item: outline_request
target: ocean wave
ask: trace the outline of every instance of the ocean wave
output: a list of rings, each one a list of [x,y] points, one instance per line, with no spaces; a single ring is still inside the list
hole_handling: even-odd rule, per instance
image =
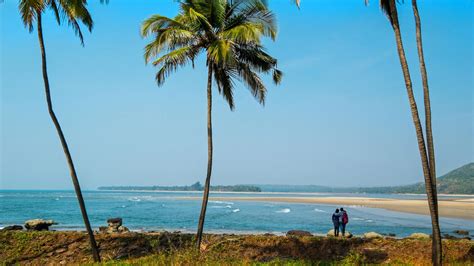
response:
[[[221,204],[233,205],[234,203],[233,202],[219,201],[209,201],[210,203]]]
[[[326,213],[328,212],[323,210],[316,208],[314,210],[315,212]]]
[[[220,209],[227,208],[232,208],[232,206],[230,205],[224,205],[226,206],[218,205],[212,205],[214,206],[210,206],[210,208],[216,208]]]
[[[277,213],[287,213],[291,212],[291,209],[287,208],[282,209],[275,212]]]
[[[352,219],[352,220],[361,221],[365,220],[362,218],[355,217],[353,218]]]
[[[240,212],[240,209],[238,208],[231,211],[234,213],[239,212]]]
[[[130,201],[136,202],[140,202],[142,200],[138,197],[132,197],[127,199]]]

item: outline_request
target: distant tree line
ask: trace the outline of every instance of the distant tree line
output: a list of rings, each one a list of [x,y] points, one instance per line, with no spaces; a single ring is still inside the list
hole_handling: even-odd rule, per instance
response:
[[[204,188],[199,181],[189,186],[104,186],[97,188],[100,190],[135,190],[156,191],[203,191]],[[261,192],[261,188],[253,185],[230,185],[226,186],[222,185],[218,185],[216,186],[211,186],[210,189],[211,191],[234,192]]]

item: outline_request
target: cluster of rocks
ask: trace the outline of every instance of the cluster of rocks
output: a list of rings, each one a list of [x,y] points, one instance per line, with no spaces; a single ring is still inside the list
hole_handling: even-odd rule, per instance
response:
[[[24,228],[23,227],[22,225],[15,225],[7,226],[2,229],[2,231],[19,231],[23,230],[25,228],[29,231],[48,231],[50,226],[58,223],[54,222],[56,221],[51,220],[35,219],[31,219],[33,220],[29,220],[25,221]]]
[[[122,225],[122,218],[111,218],[107,220],[107,222],[108,226],[103,226],[99,227],[99,231],[102,233],[124,233],[129,232],[129,229],[126,227]]]

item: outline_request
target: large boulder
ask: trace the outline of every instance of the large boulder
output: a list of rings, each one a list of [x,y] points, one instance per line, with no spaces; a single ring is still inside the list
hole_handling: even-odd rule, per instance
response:
[[[19,225],[10,225],[12,226],[7,226],[0,230],[3,231],[10,231],[23,230],[23,226]]]
[[[122,218],[111,218],[107,220],[108,225],[107,227],[103,226],[99,227],[99,231],[103,233],[122,233],[129,232],[129,229],[126,227],[122,225]]]
[[[27,230],[36,231],[40,231],[44,230],[48,231],[50,226],[56,224],[58,224],[52,220],[34,219],[33,220],[29,220],[25,222],[25,227]]]
[[[310,232],[301,230],[291,230],[286,233],[286,236],[293,236],[300,237],[309,236],[313,236]]]
[[[369,239],[378,238],[382,238],[384,237],[380,234],[375,232],[367,232],[369,233],[365,233],[363,236],[363,237]]]
[[[429,239],[430,237],[430,235],[423,233],[415,233],[411,234],[408,238],[417,239]]]
[[[116,218],[109,218],[107,221],[109,227],[117,227],[117,228],[122,225],[122,218],[118,218],[118,217]]]
[[[328,231],[327,236],[330,237],[335,237],[334,230],[335,229],[332,229]],[[347,238],[352,238],[353,236],[353,234],[351,232],[347,231],[346,230],[344,237]],[[340,232],[339,235],[339,237],[343,237],[342,234],[342,232]]]

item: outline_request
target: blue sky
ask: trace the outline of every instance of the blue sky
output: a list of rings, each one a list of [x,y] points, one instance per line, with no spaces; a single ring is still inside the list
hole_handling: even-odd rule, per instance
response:
[[[268,51],[279,59],[279,66],[285,74],[282,84],[277,87],[268,82],[267,104],[263,108],[252,97],[245,87],[239,85],[236,90],[236,110],[232,113],[221,97],[214,94],[214,184],[258,183],[291,184],[313,184],[339,186],[358,186],[403,184],[422,181],[419,154],[391,27],[374,0],[367,8],[361,0],[330,0],[304,1],[300,11],[288,0],[273,0],[270,5],[278,17],[279,34],[276,42],[265,41]],[[139,0],[133,1],[111,0],[108,6],[90,0],[89,7],[95,22],[93,34],[85,33],[85,48],[66,25],[57,26],[50,13],[43,20],[53,101],[70,146],[83,187],[90,190],[102,185],[154,185],[188,184],[204,180],[207,159],[206,114],[206,73],[201,59],[194,70],[190,67],[178,71],[161,87],[156,86],[153,66],[145,66],[142,54],[146,41],[139,36],[139,24],[152,14],[176,15],[177,4],[170,0]],[[71,183],[62,150],[47,112],[41,73],[40,56],[36,31],[31,34],[24,28],[18,14],[17,1],[7,0],[0,5],[1,31],[1,172],[0,189],[33,188],[70,189]],[[442,174],[473,160],[473,2],[469,0],[424,1],[418,1],[422,19],[425,54],[431,91],[438,172]],[[417,97],[421,105],[421,86],[417,61],[412,5],[408,2],[399,6],[401,25]]]

